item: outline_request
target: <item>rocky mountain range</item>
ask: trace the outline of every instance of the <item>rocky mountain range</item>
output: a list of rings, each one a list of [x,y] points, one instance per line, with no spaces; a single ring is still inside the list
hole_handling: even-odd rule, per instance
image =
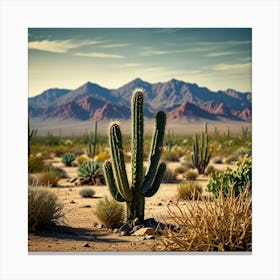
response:
[[[57,118],[62,119],[88,120],[91,119],[101,120],[106,119],[126,119],[130,117],[130,101],[132,92],[137,88],[143,88],[145,91],[145,102],[144,111],[145,117],[150,118],[159,110],[164,110],[168,115],[169,119],[208,119],[219,120],[224,118],[234,120],[251,120],[252,96],[250,92],[241,92],[231,89],[214,92],[205,87],[200,87],[196,84],[186,82],[173,79],[167,82],[149,83],[138,78],[117,89],[108,89],[94,83],[88,82],[74,90],[53,88],[55,89],[49,89],[38,95],[28,99],[29,116],[32,118],[51,119]]]

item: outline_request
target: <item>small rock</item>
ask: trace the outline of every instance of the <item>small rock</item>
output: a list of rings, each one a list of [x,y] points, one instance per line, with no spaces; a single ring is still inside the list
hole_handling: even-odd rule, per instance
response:
[[[133,233],[133,235],[138,236],[152,235],[155,234],[155,230],[153,228],[149,227],[146,227],[142,228]]]
[[[91,205],[85,205],[80,208],[91,208]]]
[[[128,235],[127,231],[120,231],[119,235],[120,233],[120,236],[127,236]]]
[[[114,234],[119,233],[119,229],[117,228],[116,227],[113,231],[113,233],[116,233]]]
[[[95,227],[99,224],[96,222],[95,221],[92,225],[94,226],[92,227]]]
[[[91,246],[87,243],[85,243],[84,242],[83,247],[89,247]]]
[[[144,238],[144,240],[150,240],[155,239],[155,235],[146,235]]]
[[[174,201],[170,200],[169,199],[169,203],[172,203]]]
[[[48,245],[48,247],[51,247],[51,245]]]
[[[69,188],[69,191],[72,191],[72,188]]]
[[[73,204],[77,202],[73,201],[75,200],[71,200],[69,203]]]
[[[144,226],[138,225],[136,226],[134,226],[132,230],[129,232],[132,234],[143,227]]]
[[[104,225],[103,224],[99,224],[96,226],[99,230],[100,229],[104,228]]]
[[[162,203],[160,202],[159,201],[158,206],[162,206]]]
[[[79,177],[75,177],[69,180],[70,183],[74,183],[78,178]]]

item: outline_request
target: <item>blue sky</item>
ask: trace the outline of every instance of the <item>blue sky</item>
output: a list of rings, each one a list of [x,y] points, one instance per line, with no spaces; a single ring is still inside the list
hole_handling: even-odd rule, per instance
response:
[[[82,28],[30,28],[28,34],[28,52],[29,96],[36,95],[47,89],[56,87],[61,88],[74,89],[89,81],[111,89],[119,87],[138,77],[149,82],[164,82],[174,78],[207,87],[212,90],[222,90],[232,88],[241,91],[251,91],[251,54],[252,44],[250,28],[121,28]]]

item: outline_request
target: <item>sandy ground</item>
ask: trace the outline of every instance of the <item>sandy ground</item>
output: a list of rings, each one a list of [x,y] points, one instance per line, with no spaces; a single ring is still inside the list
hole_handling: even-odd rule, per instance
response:
[[[55,158],[51,161],[53,166],[60,167],[66,171],[69,178],[59,180],[60,187],[49,188],[49,190],[55,193],[64,205],[66,221],[64,226],[60,226],[51,230],[28,234],[28,251],[31,252],[128,252],[146,252],[151,251],[150,247],[158,241],[158,236],[153,240],[146,240],[144,236],[121,236],[109,229],[103,228],[98,228],[93,224],[100,223],[94,213],[94,209],[98,201],[105,196],[110,196],[107,186],[92,186],[96,192],[94,198],[82,198],[79,194],[79,190],[83,187],[78,187],[68,181],[75,176],[76,178],[77,167],[63,167],[59,158]],[[163,221],[170,222],[168,219],[168,207],[175,210],[177,203],[183,210],[190,201],[178,201],[176,197],[178,182],[170,184],[161,184],[159,191],[152,198],[146,198],[145,209],[145,218],[154,218],[158,221]],[[205,189],[209,178],[203,176],[199,176],[197,180]],[[180,165],[180,163],[169,163],[168,167],[173,169]],[[220,164],[214,166],[220,169],[225,169],[228,165]],[[131,170],[127,165],[128,177],[130,177],[129,170]]]

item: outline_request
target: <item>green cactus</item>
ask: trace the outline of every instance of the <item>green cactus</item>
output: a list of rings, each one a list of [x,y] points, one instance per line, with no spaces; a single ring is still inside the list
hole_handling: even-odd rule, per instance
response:
[[[143,172],[143,154],[144,132],[144,119],[143,115],[144,93],[142,89],[137,89],[133,92],[131,104],[132,128],[132,142],[131,140],[132,157],[131,161],[132,175],[131,184],[129,184],[126,172],[122,144],[122,137],[120,127],[118,123],[112,123],[109,130],[109,139],[111,154],[111,161],[107,160],[103,166],[106,183],[108,185],[110,192],[114,199],[120,202],[126,202],[127,208],[127,221],[138,217],[142,222],[144,219],[145,197],[152,197],[158,190],[164,174],[166,167],[165,163],[159,163],[160,158],[163,145],[163,141],[166,121],[166,114],[160,110],[156,115],[155,124],[152,140],[148,166],[144,177]]]
[[[36,136],[38,131],[36,130],[38,129],[34,129],[30,130],[30,122],[28,117],[28,157],[30,157],[30,152],[31,148],[30,150],[31,141],[32,137]]]
[[[168,134],[167,138],[168,138],[166,143],[167,147],[167,151],[171,151],[172,148],[175,144],[173,140],[171,139],[174,138],[173,130],[172,129],[172,133],[170,129],[168,129]]]
[[[102,175],[102,169],[99,163],[95,161],[91,160],[89,160],[83,163],[78,167],[77,174],[79,178],[82,178],[90,181],[94,184],[96,183],[96,179]]]
[[[208,137],[207,122],[205,122],[204,131],[201,132],[201,136],[200,143],[199,142],[197,133],[196,132],[194,136],[193,147],[192,162],[194,166],[198,169],[199,174],[203,174],[205,170],[209,163],[211,155],[211,151],[209,151],[208,142],[209,141]]]
[[[95,123],[94,132],[89,132],[88,149],[88,156],[93,159],[94,158],[96,154],[97,140],[97,121],[95,121]]]
[[[68,167],[72,165],[72,163],[75,159],[75,155],[72,153],[67,153],[63,155],[61,161],[64,165]]]

